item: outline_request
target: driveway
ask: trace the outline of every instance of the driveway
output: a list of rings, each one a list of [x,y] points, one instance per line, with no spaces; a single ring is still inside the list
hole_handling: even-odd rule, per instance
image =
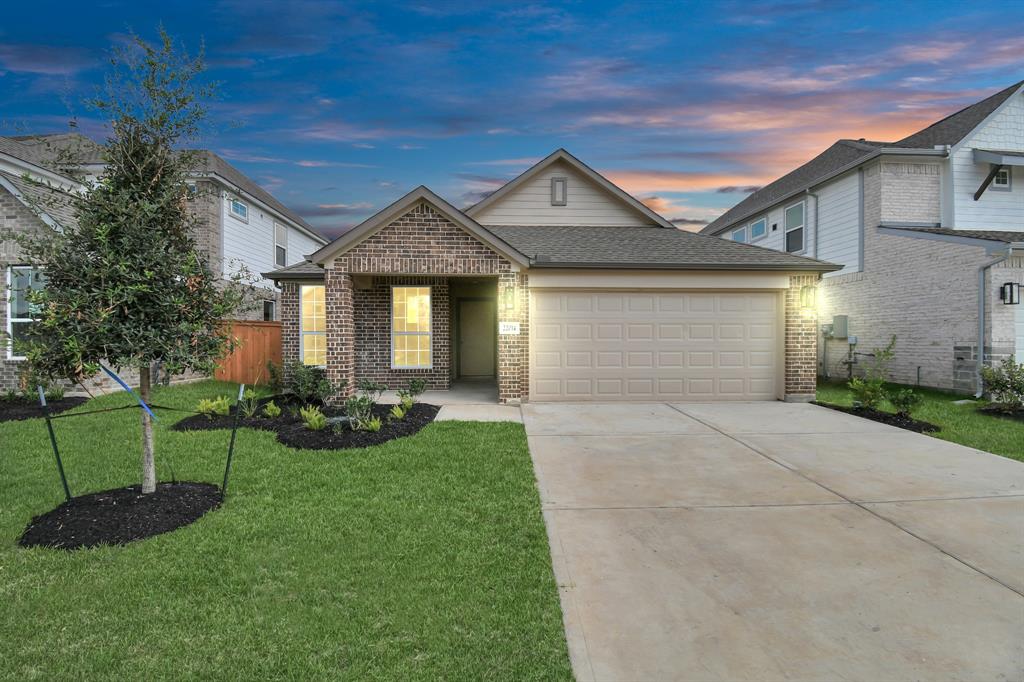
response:
[[[1024,680],[1024,464],[812,405],[777,403],[713,404],[527,404],[522,409],[551,542],[574,670],[579,680]]]

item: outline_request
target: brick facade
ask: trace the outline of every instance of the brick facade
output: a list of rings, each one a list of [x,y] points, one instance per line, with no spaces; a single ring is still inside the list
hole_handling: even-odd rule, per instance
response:
[[[802,305],[802,291],[804,287],[815,287],[820,276],[816,275],[794,275],[789,278],[789,287],[784,293],[784,351],[785,355],[784,370],[784,397],[786,401],[800,402],[813,400],[815,396],[817,375],[816,369],[818,325],[816,312],[812,309],[804,309]]]

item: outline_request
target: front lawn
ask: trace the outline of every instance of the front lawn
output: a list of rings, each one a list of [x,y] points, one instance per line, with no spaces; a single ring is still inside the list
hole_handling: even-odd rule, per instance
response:
[[[920,406],[914,410],[913,417],[939,426],[941,430],[928,435],[1018,460],[1024,461],[1024,422],[980,413],[976,409],[985,402],[979,401],[972,404],[957,405],[953,402],[971,397],[927,388],[910,387],[922,394],[923,400]],[[845,406],[852,406],[853,396],[844,382],[832,382],[820,381],[817,390],[817,400]],[[892,410],[891,405],[885,404],[882,409]]]
[[[183,529],[126,546],[74,551],[19,548],[14,544],[30,518],[59,504],[63,499],[43,420],[0,423],[0,670],[11,679],[227,679],[451,679],[542,680],[571,678],[555,581],[524,431],[519,424],[435,422],[413,436],[366,449],[329,452],[294,450],[277,443],[273,433],[240,429],[226,505]],[[72,495],[138,483],[139,433],[137,409],[55,421]],[[175,432],[166,427],[184,414],[163,412],[155,434],[160,478],[167,481],[171,462],[180,480],[221,481],[229,431]],[[156,390],[156,404],[192,408],[200,397],[236,394],[234,385],[212,382]],[[95,399],[78,410],[125,404],[130,398],[122,394]]]

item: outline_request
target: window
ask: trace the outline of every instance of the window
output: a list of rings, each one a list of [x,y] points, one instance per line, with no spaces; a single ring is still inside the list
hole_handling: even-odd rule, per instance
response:
[[[563,177],[551,177],[551,205],[556,206],[567,206],[567,178]]]
[[[740,228],[732,232],[732,240],[738,242],[746,242],[746,228]]]
[[[274,301],[266,300],[263,303],[263,321],[275,321],[276,315],[276,305]]]
[[[304,365],[321,366],[326,366],[326,326],[325,287],[321,285],[302,285],[300,289],[301,310],[300,353]]]
[[[991,184],[991,188],[995,190],[1007,191],[1011,190],[1012,178],[1011,168],[1006,168],[1004,167],[997,172]]]
[[[431,339],[431,289],[428,287],[392,286],[392,368],[432,368]]]
[[[763,218],[750,224],[750,240],[754,241],[764,236],[767,231],[767,226],[766,219]]]
[[[230,199],[230,212],[235,217],[246,222],[248,221],[248,206],[243,202],[236,199]]]
[[[281,224],[275,223],[275,264],[279,267],[285,267],[287,264],[287,227]]]
[[[7,328],[8,341],[7,355],[9,359],[23,359],[16,347],[25,340],[29,327],[35,320],[37,311],[34,305],[28,302],[28,291],[39,290],[45,285],[45,278],[42,272],[28,266],[11,266],[8,271],[9,298]]]
[[[804,249],[804,203],[800,202],[785,209],[785,243],[786,251],[791,253],[802,252]]]

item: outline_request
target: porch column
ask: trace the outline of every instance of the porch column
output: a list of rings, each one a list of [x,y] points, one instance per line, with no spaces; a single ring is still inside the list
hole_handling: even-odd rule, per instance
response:
[[[300,318],[299,283],[292,281],[284,281],[281,286],[279,318],[281,323],[282,369],[285,380],[290,380],[294,364],[300,361],[299,341],[300,337]]]
[[[326,337],[326,375],[337,391],[337,399],[343,399],[354,393],[354,326],[353,283],[351,275],[329,266],[325,271]]]
[[[499,322],[519,322],[519,334],[498,334],[498,392],[499,402],[504,403],[520,401],[528,396],[529,328],[529,295],[527,275],[515,272],[499,274],[497,289],[498,313]]]
[[[808,402],[816,398],[817,352],[817,308],[804,308],[802,304],[802,291],[804,287],[817,287],[818,275],[795,275],[790,277],[789,288],[785,291],[784,332],[785,355],[784,368],[784,399],[788,402]]]

